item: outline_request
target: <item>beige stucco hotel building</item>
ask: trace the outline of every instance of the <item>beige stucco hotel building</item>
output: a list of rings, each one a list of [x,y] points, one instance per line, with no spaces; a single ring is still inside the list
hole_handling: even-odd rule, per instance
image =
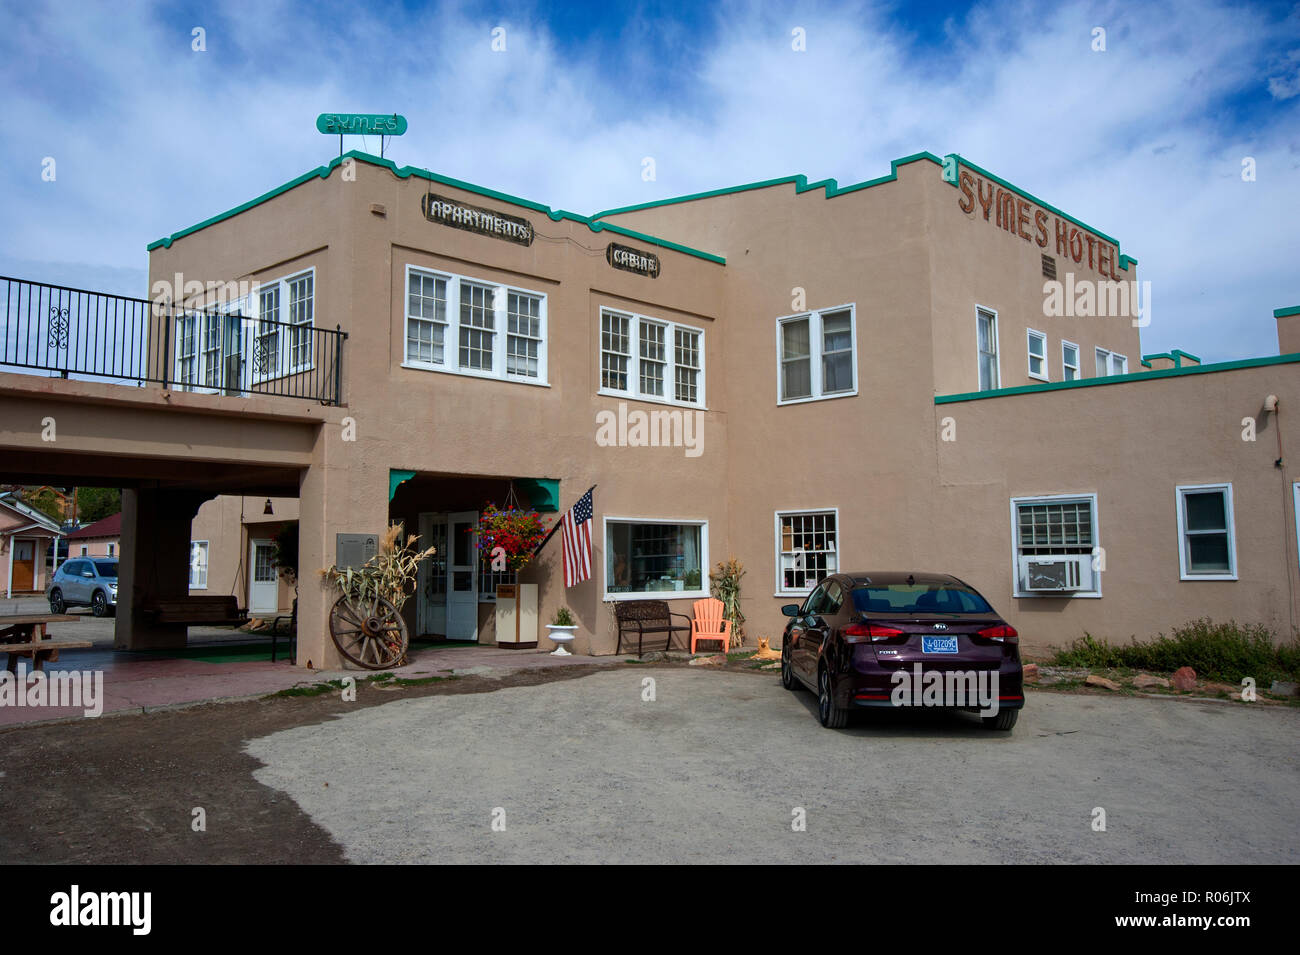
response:
[[[282,416],[297,494],[218,496],[176,518],[145,515],[147,492],[128,492],[127,524],[191,549],[189,593],[234,593],[257,614],[285,610],[293,594],[274,580],[268,542],[280,521],[301,522],[299,664],[337,664],[325,627],[332,595],[310,571],[335,562],[337,534],[375,534],[396,520],[438,547],[406,612],[413,633],[492,643],[494,586],[506,579],[478,561],[469,531],[484,503],[514,494],[558,515],[595,484],[595,576],[566,592],[557,537],[520,579],[539,584],[541,619],[567,604],[580,622],[577,652],[613,653],[615,600],[665,598],[682,614],[708,590],[708,570],[733,554],[744,563],[743,600],[750,635],[780,638],[783,604],[799,601],[828,569],[909,569],[954,573],[985,593],[1033,651],[1088,633],[1113,640],[1148,637],[1199,616],[1264,623],[1288,636],[1297,619],[1297,471],[1285,454],[1299,446],[1300,309],[1278,310],[1279,356],[1212,365],[1180,351],[1144,357],[1139,336],[1146,322],[1176,322],[1138,281],[1137,263],[1115,239],[958,156],[910,155],[879,179],[847,186],[792,177],[581,216],[363,154],[349,153],[275,191],[150,246],[150,293],[187,282],[246,283],[240,345],[260,355],[245,395],[225,395],[233,444],[248,427],[247,461],[272,452],[255,424]],[[257,397],[260,383],[313,370],[303,338],[278,326],[259,339],[258,316],[344,333],[337,406]],[[202,400],[206,370],[231,357],[198,327],[178,341],[172,403]]]

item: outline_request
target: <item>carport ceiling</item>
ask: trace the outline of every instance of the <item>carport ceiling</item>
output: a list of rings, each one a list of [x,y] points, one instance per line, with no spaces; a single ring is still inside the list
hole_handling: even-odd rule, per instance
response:
[[[297,497],[300,475],[297,468],[267,467],[238,463],[189,459],[151,458],[62,453],[43,450],[7,452],[0,463],[0,482],[33,485],[134,488],[151,487],[202,490],[214,493],[237,493],[283,497]]]

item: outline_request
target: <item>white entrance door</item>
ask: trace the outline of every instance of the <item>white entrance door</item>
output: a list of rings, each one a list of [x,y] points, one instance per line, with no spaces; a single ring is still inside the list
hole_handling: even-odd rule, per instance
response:
[[[419,514],[419,548],[435,547],[435,553],[421,563],[419,570],[417,597],[417,627],[420,635],[446,635],[448,577],[447,530],[446,514],[426,513]]]
[[[447,603],[446,638],[450,640],[478,641],[478,560],[476,541],[477,512],[459,512],[450,514],[447,521],[448,584],[446,597]]]
[[[249,565],[252,571],[249,578],[249,594],[248,607],[250,613],[273,613],[278,609],[278,580],[276,570],[272,563],[273,543],[269,540],[252,540]]]

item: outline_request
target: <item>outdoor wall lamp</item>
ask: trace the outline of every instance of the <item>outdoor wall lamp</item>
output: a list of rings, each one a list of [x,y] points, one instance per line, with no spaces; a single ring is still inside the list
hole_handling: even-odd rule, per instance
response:
[[[273,515],[273,511],[272,502],[270,498],[268,498],[265,503],[263,514],[266,515]]]

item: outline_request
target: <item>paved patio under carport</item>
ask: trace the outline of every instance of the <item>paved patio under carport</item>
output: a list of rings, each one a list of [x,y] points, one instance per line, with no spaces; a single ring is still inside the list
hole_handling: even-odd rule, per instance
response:
[[[274,664],[265,658],[271,642],[254,659],[242,660],[232,637],[222,641],[192,645],[173,654],[167,651],[125,652],[103,647],[62,652],[59,660],[45,665],[48,674],[74,670],[103,673],[102,714],[141,712],[196,703],[244,699],[349,676],[361,680],[373,674],[368,670],[309,670],[291,665],[287,660],[288,644],[282,637],[279,644],[282,655]],[[608,665],[626,659],[626,655],[596,657],[582,656],[555,657],[544,651],[503,649],[473,644],[413,649],[409,665],[393,671],[403,679],[472,674],[493,677],[518,670],[561,666]],[[0,726],[70,718],[84,718],[83,708],[57,707],[0,706]],[[257,634],[239,634],[244,645],[258,641]]]

